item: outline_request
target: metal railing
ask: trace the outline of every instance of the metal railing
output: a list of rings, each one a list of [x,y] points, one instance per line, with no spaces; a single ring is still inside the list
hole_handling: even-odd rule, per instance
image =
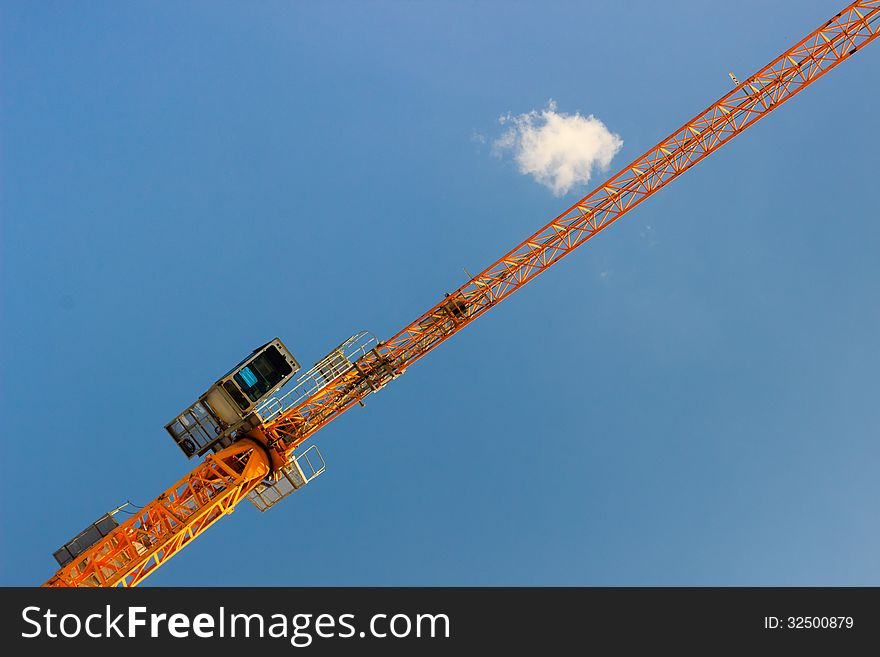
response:
[[[325,463],[322,455],[315,445],[312,445],[280,470],[276,480],[270,483],[266,482],[261,483],[247,495],[247,499],[262,512],[267,510],[314,479],[325,471]]]
[[[348,339],[315,364],[312,368],[299,376],[291,387],[282,388],[279,395],[274,396],[262,403],[255,411],[262,423],[266,423],[322,389],[330,382],[353,368],[354,362],[377,345],[378,339],[369,331],[361,331]]]

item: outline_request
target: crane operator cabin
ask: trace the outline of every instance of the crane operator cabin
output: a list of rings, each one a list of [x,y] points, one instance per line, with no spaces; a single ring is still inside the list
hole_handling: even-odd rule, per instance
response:
[[[281,341],[276,338],[255,350],[217,381],[194,403],[167,424],[165,428],[188,458],[227,446],[231,443],[235,433],[248,424],[247,420],[258,406],[286,383],[300,369],[300,365]]]

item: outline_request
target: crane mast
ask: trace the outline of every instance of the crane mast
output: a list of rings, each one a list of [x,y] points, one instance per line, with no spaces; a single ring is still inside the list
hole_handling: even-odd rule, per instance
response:
[[[136,586],[239,503],[254,489],[289,465],[298,446],[333,419],[404,372],[412,364],[716,150],[862,48],[880,34],[880,0],[857,0],[797,43],[594,190],[391,337],[376,344],[353,362],[353,366],[307,397],[294,399],[288,406],[282,401],[272,415],[230,446],[207,457],[177,483],[62,568],[43,586]]]

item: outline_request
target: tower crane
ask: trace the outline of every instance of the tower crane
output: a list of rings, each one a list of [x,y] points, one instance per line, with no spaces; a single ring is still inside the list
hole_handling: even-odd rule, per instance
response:
[[[264,511],[323,472],[323,460],[313,447],[297,451],[319,429],[399,376],[421,358],[712,153],[874,40],[880,33],[880,0],[856,0],[741,83],[731,74],[736,87],[505,254],[388,339],[379,341],[365,331],[352,337],[299,377],[300,366],[278,338],[256,350],[165,427],[188,457],[203,457],[191,471],[121,524],[111,511],[55,553],[60,568],[43,586],[133,586],[140,583],[246,498]]]

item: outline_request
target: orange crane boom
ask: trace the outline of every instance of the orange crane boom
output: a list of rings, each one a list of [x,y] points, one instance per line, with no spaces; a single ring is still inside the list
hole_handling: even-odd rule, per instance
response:
[[[297,447],[327,423],[404,372],[413,363],[716,150],[876,38],[880,32],[880,0],[857,0],[790,48],[579,201],[384,342],[380,342],[354,362],[354,366],[311,395],[273,413],[271,417],[229,447],[207,457],[181,480],[59,570],[44,586],[136,586],[234,507],[262,482],[289,465]]]

